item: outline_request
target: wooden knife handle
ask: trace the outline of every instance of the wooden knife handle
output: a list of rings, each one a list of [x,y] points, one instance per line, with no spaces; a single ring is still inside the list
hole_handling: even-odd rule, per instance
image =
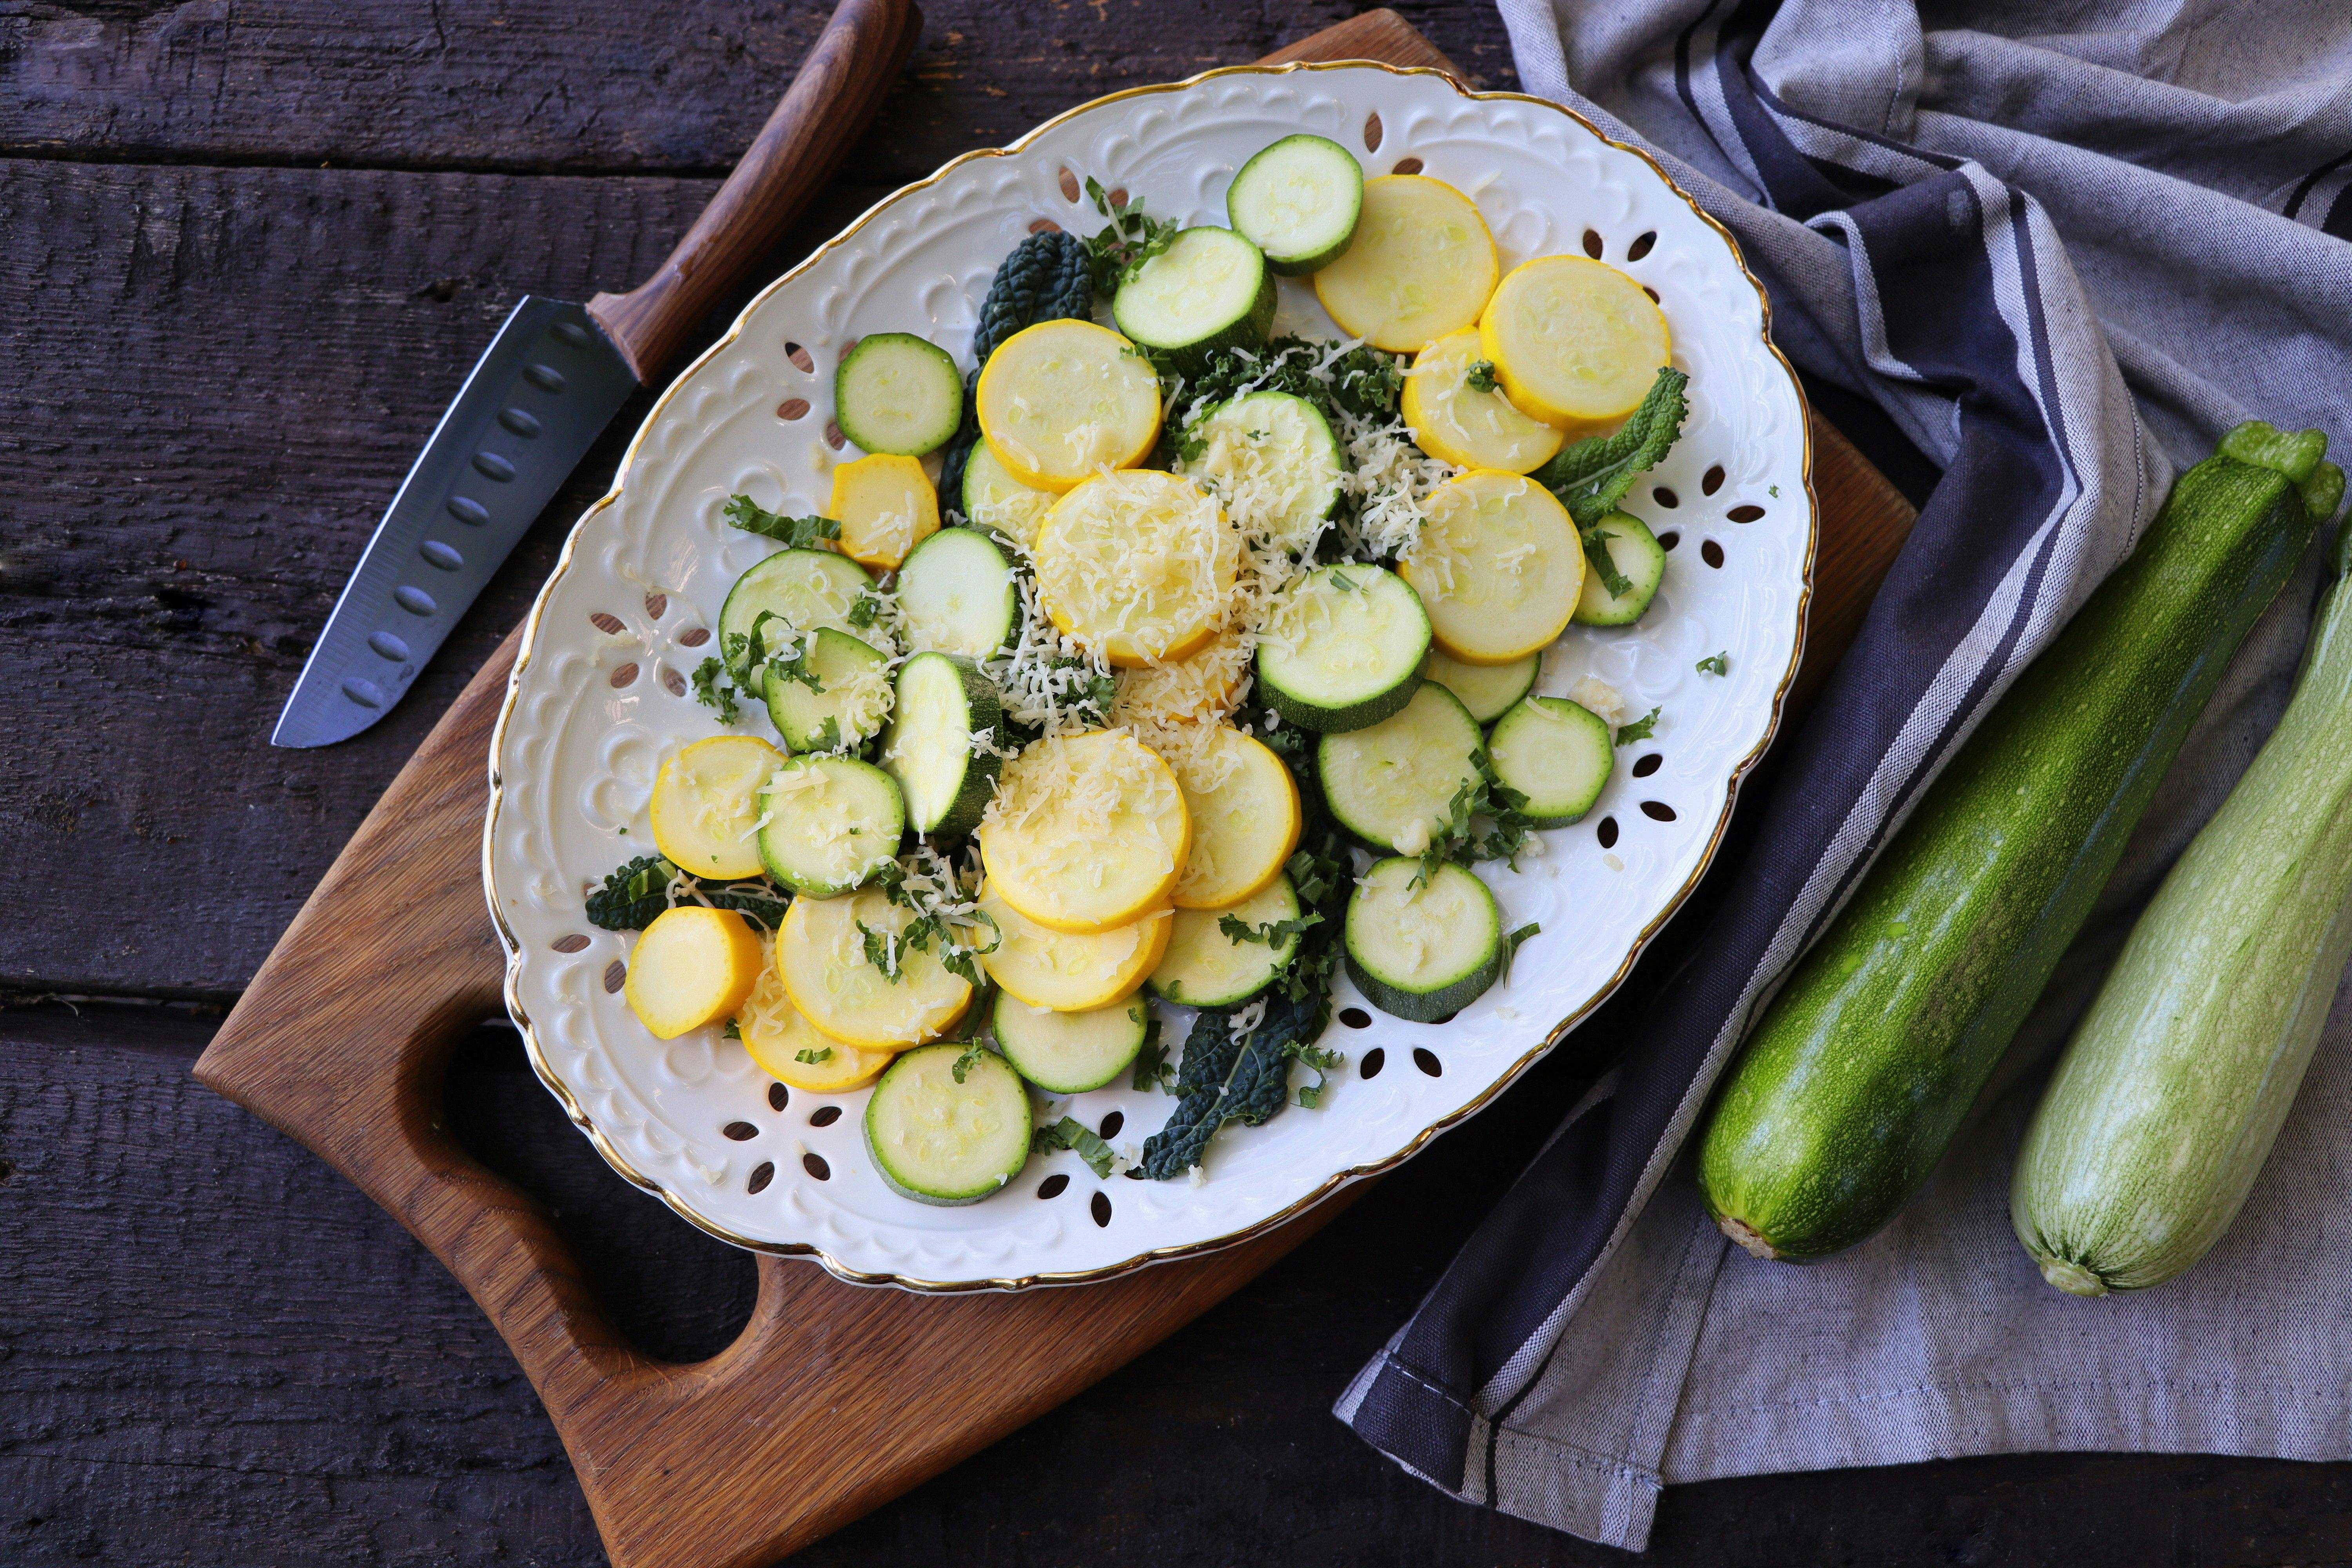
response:
[[[843,0],[784,96],[719,190],[654,276],[626,294],[597,293],[586,308],[621,351],[640,384],[655,384],[686,337],[774,246],[835,173],[865,132],[920,34],[921,14],[910,0]]]

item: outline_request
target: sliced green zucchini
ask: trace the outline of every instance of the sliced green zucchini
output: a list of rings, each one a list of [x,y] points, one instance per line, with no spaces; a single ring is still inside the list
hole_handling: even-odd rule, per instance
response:
[[[756,839],[762,866],[776,881],[814,900],[830,899],[862,886],[896,856],[906,828],[905,806],[898,784],[878,767],[846,756],[819,755],[788,759],[761,788],[762,817]]]
[[[1359,882],[1347,908],[1344,931],[1347,972],[1367,999],[1385,1012],[1411,1021],[1428,1023],[1446,1018],[1486,991],[1502,973],[1504,956],[1499,910],[1490,889],[1465,868],[1445,861],[1423,882],[1418,859],[1397,858],[1378,861]]]
[[[1422,668],[1423,676],[1444,687],[1459,699],[1475,721],[1482,724],[1494,722],[1531,690],[1540,668],[1541,655],[1537,653],[1501,666],[1475,666],[1465,664],[1433,647]]]
[[[1598,573],[1588,567],[1572,620],[1577,624],[1614,626],[1633,624],[1646,610],[1658,590],[1665,570],[1666,552],[1646,524],[1628,512],[1612,511],[1598,525],[1607,537],[1601,542],[1617,571],[1629,582],[1625,595],[1612,595]]]
[[[899,569],[897,593],[910,649],[963,655],[978,661],[995,654],[1013,638],[1018,623],[1019,597],[1012,563],[995,542],[974,528],[945,528],[922,542],[908,556]]]
[[[918,834],[961,834],[977,826],[1004,762],[1000,755],[975,750],[975,735],[987,734],[998,746],[1003,743],[1002,704],[996,687],[969,658],[928,651],[910,658],[898,670],[894,717],[881,746],[881,764],[898,782],[906,800],[910,825]]]
[[[1018,1174],[1029,1158],[1032,1121],[1030,1100],[1020,1078],[1003,1058],[984,1049],[971,1056],[959,1082],[954,1069],[967,1053],[964,1045],[950,1043],[917,1047],[900,1054],[873,1089],[863,1121],[866,1146],[885,1184],[904,1198],[949,1207],[974,1203],[993,1194]]]
[[[1127,1071],[1141,1050],[1148,1033],[1149,1004],[1139,994],[1093,1010],[1067,1012],[1034,1008],[1000,988],[990,1016],[997,1045],[1022,1077],[1050,1094],[1076,1094],[1105,1087]]]
[[[1375,566],[1349,564],[1318,569],[1297,583],[1268,618],[1256,651],[1257,676],[1266,701],[1283,720],[1322,733],[1343,732],[1378,723],[1409,702],[1431,640],[1430,620],[1417,594],[1394,574]]]
[[[1262,349],[1272,323],[1276,300],[1274,279],[1260,250],[1231,229],[1205,226],[1182,230],[1166,250],[1150,259],[1119,284],[1113,300],[1113,318],[1120,332],[1142,348],[1174,356],[1181,363],[1194,363],[1212,351],[1227,347]]]
[[[866,453],[919,457],[940,447],[954,436],[962,415],[964,390],[961,375],[950,354],[918,336],[902,332],[886,332],[862,337],[837,367],[835,379],[835,419],[843,435]]]
[[[762,668],[763,693],[769,715],[789,749],[795,752],[853,751],[881,730],[890,712],[892,699],[887,656],[858,638],[830,627],[822,627],[798,643],[799,658],[789,664],[772,658]]]
[[[772,613],[794,630],[804,632],[825,626],[848,631],[848,614],[861,594],[871,588],[873,579],[864,568],[845,556],[830,551],[786,549],[758,562],[738,579],[722,605],[719,626],[721,653],[738,637],[747,638],[761,612]],[[730,655],[728,662],[744,675],[735,657]]]
[[[1008,538],[1024,552],[1033,547],[1039,527],[1056,498],[1054,492],[1032,489],[1013,478],[986,442],[974,443],[965,464],[960,491],[961,510],[967,523]]]
[[[1199,443],[1198,456],[1180,460],[1176,470],[1213,491],[1236,519],[1244,517],[1274,544],[1302,555],[1311,551],[1324,523],[1340,506],[1346,470],[1339,441],[1324,415],[1304,397],[1265,388],[1230,400],[1189,426],[1186,436]]]
[[[1360,163],[1346,148],[1323,137],[1302,133],[1283,138],[1255,154],[1236,174],[1228,189],[1227,212],[1232,226],[1264,251],[1269,269],[1285,277],[1313,273],[1344,253],[1353,237],[1361,211],[1364,180]]]
[[[1294,955],[1298,942],[1296,931],[1276,933],[1266,929],[1299,918],[1299,905],[1287,875],[1278,873],[1272,883],[1241,902],[1222,910],[1177,909],[1168,948],[1147,983],[1153,993],[1171,1003],[1199,1007],[1221,1007],[1239,1005],[1265,988]],[[1236,939],[1223,928],[1228,917],[1267,940]]]
[[[1528,797],[1523,812],[1538,828],[1572,825],[1591,810],[1610,778],[1615,748],[1609,725],[1596,714],[1568,699],[1538,696],[1522,700],[1496,723],[1488,742],[1489,760],[1500,783]]]
[[[1461,701],[1438,682],[1422,682],[1402,710],[1373,727],[1323,737],[1318,745],[1318,772],[1328,805],[1339,823],[1372,847],[1397,854],[1418,855],[1426,849],[1435,830],[1449,819],[1454,800],[1465,784],[1475,788],[1481,776],[1477,763],[1482,739],[1477,726]]]

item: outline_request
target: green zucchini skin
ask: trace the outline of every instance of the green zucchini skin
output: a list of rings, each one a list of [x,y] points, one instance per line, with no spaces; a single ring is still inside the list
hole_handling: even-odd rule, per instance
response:
[[[1840,1252],[1882,1227],[1927,1179],[2112,872],[2131,832],[2243,635],[2281,588],[2315,526],[2285,475],[2217,457],[2184,473],[2137,552],[2112,574],[1961,747],[1770,1005],[1727,1076],[1700,1141],[1698,1173],[1705,1201],[1725,1232],[1757,1255],[1803,1260]]]
[[[2333,587],[2294,696],[2276,730],[2224,804],[2168,874],[2069,1045],[2030,1127],[2013,1173],[2011,1216],[2018,1237],[2053,1286],[2080,1296],[2157,1286],[2195,1264],[2234,1221],[2295,1098],[2352,951],[2352,584]]]

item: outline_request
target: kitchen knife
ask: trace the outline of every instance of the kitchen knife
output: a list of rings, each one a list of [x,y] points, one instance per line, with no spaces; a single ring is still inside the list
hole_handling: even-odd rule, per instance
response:
[[[320,747],[361,732],[395,704],[467,606],[636,387],[655,384],[689,332],[771,250],[862,135],[919,36],[922,17],[910,0],[843,0],[788,90],[737,166],[655,276],[625,295],[599,293],[584,307],[530,295],[521,299],[470,374],[401,484],[311,651],[270,739],[280,747]]]

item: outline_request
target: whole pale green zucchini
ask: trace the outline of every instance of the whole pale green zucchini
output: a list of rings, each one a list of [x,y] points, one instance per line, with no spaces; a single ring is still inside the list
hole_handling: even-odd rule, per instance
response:
[[[2015,1168],[2011,1211],[2017,1234],[2053,1287],[2083,1296],[2156,1285],[2188,1268],[2207,1252],[2235,1218],[2296,1094],[2352,951],[2352,586],[2339,577],[2324,606],[2293,701],[2255,762],[2166,879],[2068,1047],[2033,1121]]]
[[[1700,1138],[1698,1173],[1706,1205],[1727,1234],[1759,1256],[1804,1259],[1835,1253],[1878,1230],[1927,1177],[2115,868],[2126,841],[2242,637],[2283,584],[2315,528],[2295,482],[2317,478],[2315,449],[2294,474],[2220,455],[2185,472],[2142,542],[2007,693],[1947,766],[1765,1014],[1730,1072]]]

